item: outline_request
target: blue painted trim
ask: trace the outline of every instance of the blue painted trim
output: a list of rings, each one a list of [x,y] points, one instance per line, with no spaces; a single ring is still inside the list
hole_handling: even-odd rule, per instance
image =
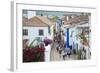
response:
[[[66,48],[70,48],[69,41],[69,28],[67,28],[67,32],[66,37],[67,35],[66,39],[67,37],[66,44]]]

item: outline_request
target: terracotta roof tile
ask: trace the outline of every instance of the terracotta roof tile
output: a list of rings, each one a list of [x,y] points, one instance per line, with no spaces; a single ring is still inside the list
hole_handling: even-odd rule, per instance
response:
[[[64,20],[64,25],[72,24],[79,23],[83,21],[88,22],[89,18],[88,19],[88,15],[83,15],[79,16],[75,16],[75,17],[68,20],[69,21]]]
[[[45,27],[50,26],[55,24],[46,17],[40,16],[35,16],[33,17],[32,18],[27,20],[25,19],[23,19],[23,26],[28,26],[41,27]]]

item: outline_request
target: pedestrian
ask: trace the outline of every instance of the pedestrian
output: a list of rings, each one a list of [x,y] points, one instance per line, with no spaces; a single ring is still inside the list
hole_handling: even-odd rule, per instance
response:
[[[59,46],[59,51],[60,57],[61,59],[62,50],[61,46],[60,48]]]
[[[67,51],[68,58],[70,58],[71,52],[69,48]]]
[[[67,53],[64,49],[62,52],[63,60],[65,60],[67,55]]]

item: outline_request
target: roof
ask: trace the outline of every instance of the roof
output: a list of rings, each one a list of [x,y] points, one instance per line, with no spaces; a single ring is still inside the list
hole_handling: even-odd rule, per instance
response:
[[[56,22],[51,20],[51,19],[48,18],[43,16],[35,16],[30,19],[26,19],[28,18],[23,17],[23,26],[27,26],[40,27],[46,27],[54,25]],[[63,18],[64,24],[65,25],[66,25],[73,24],[71,25],[75,24],[79,24],[77,23],[81,24],[88,23],[89,20],[88,15],[79,15],[81,16],[76,16],[68,20],[65,19],[67,18]]]
[[[35,16],[33,17],[32,18],[27,20],[28,19],[23,18],[23,26],[27,26],[40,27],[47,27],[55,24],[46,17],[40,16]]]
[[[88,15],[81,15],[79,16],[75,16],[75,17],[68,20],[68,21],[64,19],[64,25],[72,24],[81,23],[82,22],[87,23],[89,20]]]

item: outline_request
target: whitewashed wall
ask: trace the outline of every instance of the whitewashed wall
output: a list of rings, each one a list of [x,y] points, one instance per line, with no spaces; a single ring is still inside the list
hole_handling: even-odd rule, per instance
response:
[[[34,39],[36,38],[34,37],[50,37],[50,34],[48,32],[48,27],[23,27],[23,29],[28,29],[28,36],[23,36],[23,39],[29,39],[29,45],[33,40]],[[44,36],[39,36],[39,29],[43,29],[44,31]]]
[[[73,42],[74,40],[74,44],[78,43],[78,48],[79,50],[82,46],[81,42],[80,44],[80,39],[78,39],[80,38],[76,39],[76,34],[79,34],[83,31],[81,29],[77,29],[77,27],[88,27],[89,25],[87,22],[86,24],[80,25],[78,25],[74,27],[69,28],[69,45],[72,45],[73,47]],[[67,31],[67,28],[64,28],[64,32],[66,35]],[[67,41],[67,38],[66,40],[67,36],[66,37],[65,35],[64,40]],[[73,31],[72,38],[71,36],[71,32]]]
[[[73,41],[75,41],[75,37],[74,37],[76,29],[75,27],[71,28],[69,30],[69,45],[73,45]],[[73,35],[71,32],[73,31]],[[71,35],[71,33],[72,34],[72,38]]]

